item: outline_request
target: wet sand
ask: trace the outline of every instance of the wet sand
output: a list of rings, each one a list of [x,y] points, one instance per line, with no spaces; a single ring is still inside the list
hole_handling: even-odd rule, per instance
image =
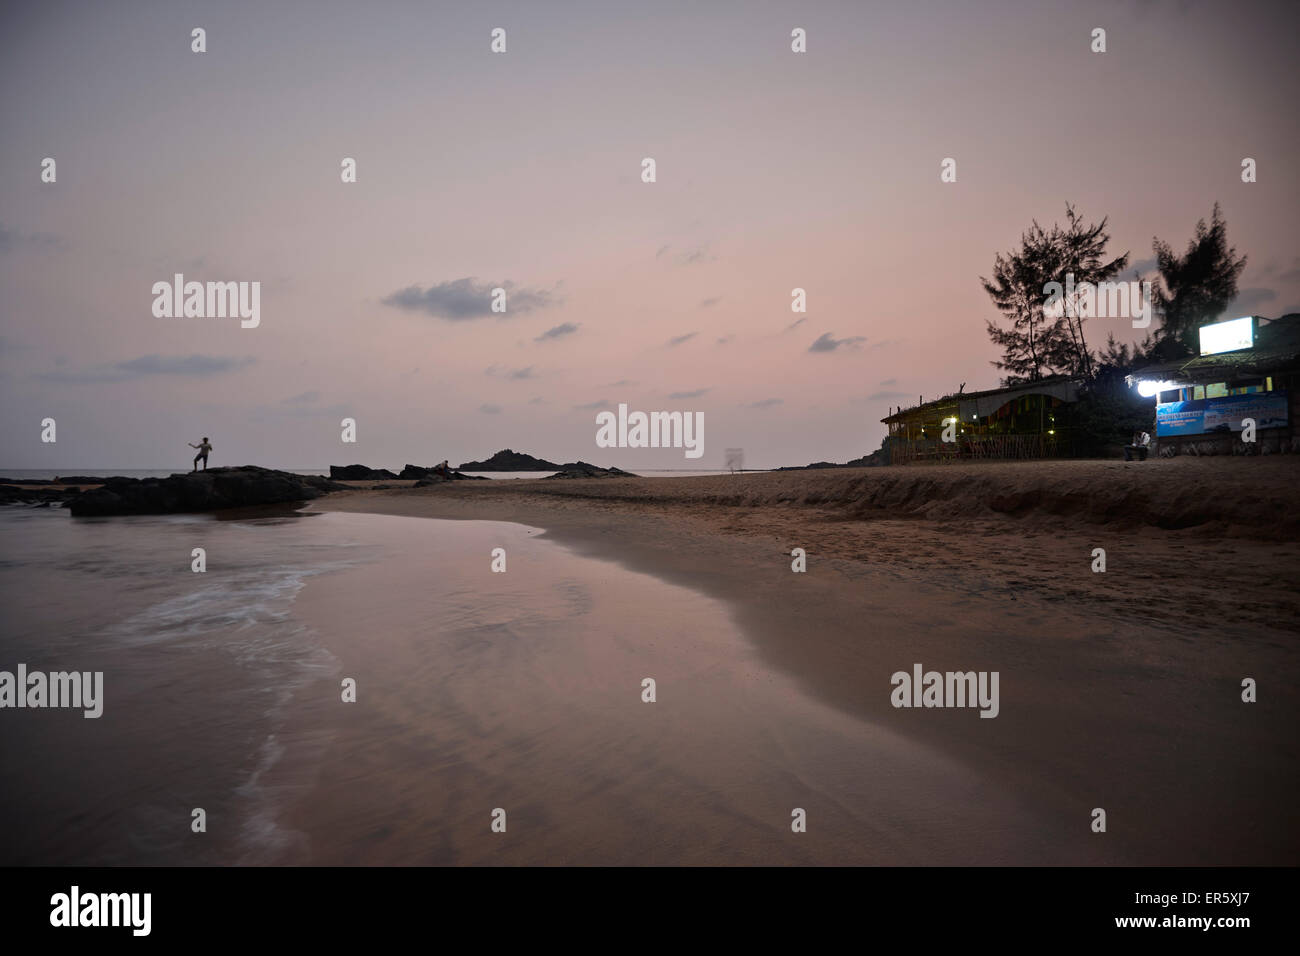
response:
[[[972,515],[959,490],[999,478],[996,471],[882,469],[876,474],[802,472],[741,477],[460,483],[408,491],[339,493],[312,503],[312,509],[519,522],[585,557],[613,562],[722,602],[736,631],[676,647],[670,659],[687,668],[706,661],[722,676],[747,667],[789,686],[805,707],[849,721],[830,731],[806,714],[784,722],[737,710],[737,689],[721,678],[693,697],[689,732],[651,740],[642,726],[621,759],[620,779],[665,761],[696,787],[733,752],[735,734],[796,724],[787,753],[822,753],[823,798],[846,807],[823,845],[782,843],[796,798],[763,784],[778,842],[738,845],[710,826],[696,801],[668,816],[699,813],[700,830],[715,835],[694,848],[654,839],[657,809],[641,818],[642,843],[615,838],[608,854],[593,862],[656,862],[1295,864],[1297,856],[1295,654],[1297,545],[1244,509],[1276,507],[1297,494],[1290,461],[1161,462],[1139,474],[1112,461],[1010,466],[1030,486],[1020,507]],[[932,670],[997,670],[1001,676],[1001,714],[991,721],[968,709],[894,709],[889,676],[918,662]],[[409,579],[392,570],[370,581],[383,640],[372,636],[375,666],[415,668],[425,652],[402,628],[420,567],[413,561]],[[861,759],[856,746],[907,741],[893,768],[872,776],[876,829],[866,825],[868,797],[824,768]],[[678,625],[674,603],[628,628],[616,624],[626,600],[615,597],[609,633],[636,650]],[[301,808],[299,821],[310,835],[350,813],[347,790],[322,788]],[[1237,494],[1240,519],[1232,529],[1205,523],[1174,530],[1188,515],[1187,500]],[[504,743],[496,733],[456,744],[456,765],[485,774]],[[1043,480],[1074,494],[1101,480],[1100,505],[1065,508],[1031,487]],[[861,507],[882,480],[913,503],[907,518]],[[319,580],[303,591],[301,610],[324,625],[339,618]],[[497,692],[496,676],[486,672],[462,689],[467,713]],[[343,728],[358,760],[382,728]],[[1121,482],[1147,509],[1141,517],[1114,509]],[[562,862],[545,846],[502,862]],[[925,774],[921,755],[933,755],[962,774]],[[436,776],[406,781],[412,801],[439,785]],[[613,676],[599,671],[575,694],[597,696]],[[555,756],[539,779],[563,779],[570,757]],[[900,807],[924,807],[931,832],[918,819],[898,826]],[[1241,678],[1260,681],[1259,703],[1240,701]],[[808,573],[790,572],[790,549],[808,549]],[[408,709],[399,737],[414,727],[441,728]],[[1108,833],[1089,831],[1094,807],[1107,809]],[[440,859],[477,862],[483,858],[461,846]],[[1107,549],[1107,573],[1089,569],[1097,546]],[[336,751],[322,776],[345,780]],[[1171,480],[1179,487],[1162,500],[1151,488]],[[460,824],[486,830],[484,810]],[[927,493],[933,517],[915,516]],[[967,816],[975,804],[987,811],[980,824]],[[526,706],[501,724],[520,727]],[[573,659],[599,657],[599,641]],[[505,763],[492,775],[515,781]],[[396,862],[432,862],[418,853]],[[432,818],[418,832],[440,831]]]

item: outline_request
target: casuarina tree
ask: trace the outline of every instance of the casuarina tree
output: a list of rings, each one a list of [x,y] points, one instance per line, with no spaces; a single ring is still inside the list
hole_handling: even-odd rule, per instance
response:
[[[1214,204],[1210,226],[1200,219],[1184,255],[1178,256],[1168,244],[1156,238],[1152,242],[1156,256],[1159,281],[1153,293],[1155,311],[1161,316],[1161,326],[1157,336],[1157,347],[1167,356],[1194,354],[1198,347],[1198,329],[1221,315],[1237,294],[1237,281],[1246,264],[1246,256],[1235,257],[1236,250],[1227,245],[1225,224],[1218,203]]]

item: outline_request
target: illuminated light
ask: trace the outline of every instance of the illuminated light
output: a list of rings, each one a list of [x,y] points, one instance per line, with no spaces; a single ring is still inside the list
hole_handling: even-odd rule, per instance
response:
[[[1200,355],[1206,355],[1240,350],[1253,347],[1254,324],[1252,317],[1248,316],[1227,321],[1199,327]]]
[[[1180,387],[1179,383],[1166,381],[1154,381],[1144,380],[1139,382],[1137,387],[1139,395],[1143,397],[1152,397],[1160,392]]]

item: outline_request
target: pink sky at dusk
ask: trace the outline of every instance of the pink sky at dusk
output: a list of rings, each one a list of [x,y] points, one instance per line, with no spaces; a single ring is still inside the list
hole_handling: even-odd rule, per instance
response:
[[[996,315],[978,280],[1034,220],[1051,224],[1072,201],[1089,221],[1110,216],[1111,253],[1149,262],[1153,235],[1181,249],[1218,200],[1234,247],[1249,258],[1233,314],[1300,312],[1293,8],[1283,3],[839,3],[554,3],[503,4],[89,3],[5,7],[0,90],[0,468],[187,468],[187,441],[213,437],[213,463],[308,467],[359,462],[385,467],[484,457],[501,448],[630,468],[721,467],[724,447],[744,447],[751,468],[853,458],[878,447],[889,407],[999,382],[983,322]],[[706,455],[688,463],[680,450],[598,450],[595,403],[705,412]],[[261,281],[261,325],[242,330],[237,319],[156,319],[150,287],[180,271],[188,280]],[[511,282],[511,301],[537,307],[454,319],[384,300],[469,279],[484,289]],[[1092,320],[1091,341],[1136,336],[1126,320]],[[358,420],[358,444],[339,442],[343,416]],[[507,29],[508,53],[489,53],[490,30]],[[808,30],[808,53],[790,52],[790,29]],[[1090,30],[1107,28],[1108,52],[1089,52]],[[358,183],[339,181],[343,156],[357,159]],[[790,312],[792,288],[807,290],[807,316]],[[57,419],[58,443],[40,443],[40,421]],[[1240,182],[1242,157],[1258,161],[1258,183]],[[190,52],[192,27],[206,28],[208,53]],[[942,158],[957,159],[958,182],[939,182]],[[641,158],[657,160],[657,183],[640,182]],[[41,159],[57,159],[57,183],[40,182]],[[809,351],[824,334],[839,347]]]

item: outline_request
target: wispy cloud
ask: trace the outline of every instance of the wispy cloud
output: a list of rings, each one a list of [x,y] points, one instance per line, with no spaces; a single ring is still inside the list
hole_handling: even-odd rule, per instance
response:
[[[668,399],[690,399],[700,397],[710,391],[710,388],[700,388],[695,390],[685,391],[673,392],[668,395]]]
[[[798,319],[786,327],[783,331],[788,332],[794,330],[807,321],[807,317],[805,316]]]
[[[301,393],[282,400],[281,404],[298,404],[313,403],[319,400],[320,396],[319,392],[313,390]]]
[[[1237,315],[1253,315],[1260,311],[1264,305],[1277,299],[1277,294],[1273,290],[1259,287],[1241,289],[1229,307],[1228,311],[1234,313],[1233,318]]]
[[[577,410],[594,410],[607,408],[611,405],[606,398],[589,403],[572,406]]]
[[[702,300],[700,304],[701,308],[709,308],[721,301],[721,297],[710,297]]]
[[[900,399],[907,397],[907,395],[899,391],[878,391],[868,396],[868,401],[880,401]]]
[[[694,338],[698,335],[698,332],[693,332],[671,338],[668,343],[668,347],[675,347],[688,341]]]
[[[809,348],[808,352],[832,352],[841,348],[850,349],[858,347],[861,343],[866,341],[865,337],[858,336],[836,339],[828,332],[820,336]]]
[[[1300,257],[1296,257],[1293,261],[1291,267],[1279,276],[1280,281],[1285,282],[1300,282]],[[1265,275],[1269,274],[1266,271]]]
[[[774,397],[750,403],[749,407],[757,409],[766,409],[783,404],[783,399]]]
[[[479,410],[486,414],[499,414],[502,410],[501,406],[493,404],[488,404],[486,403],[480,406]]]
[[[414,285],[390,294],[382,300],[383,304],[409,311],[420,312],[450,321],[465,321],[494,316],[503,317],[547,308],[561,301],[555,293],[545,290],[520,287],[509,281],[498,283],[478,282],[473,276],[440,283],[426,288]],[[506,312],[495,314],[492,310],[493,297],[492,290],[499,287],[506,291]]]
[[[485,369],[485,374],[496,377],[503,377],[510,380],[525,380],[537,378],[534,365],[521,368],[511,369],[504,368],[496,365],[492,365]]]
[[[551,328],[541,334],[534,339],[535,342],[539,342],[557,339],[574,333],[580,328],[578,324],[570,323],[566,322]]]
[[[704,242],[695,245],[681,248],[675,251],[671,243],[660,247],[656,254],[656,259],[661,259],[672,253],[671,258],[672,263],[683,266],[714,261],[718,258],[716,253],[711,252],[711,242]]]
[[[80,369],[55,371],[38,374],[36,377],[44,381],[68,384],[82,384],[118,382],[159,376],[210,377],[238,370],[256,362],[252,356],[241,358],[195,354],[187,356],[166,356],[151,354],[122,362],[99,364]]]
[[[23,249],[46,250],[54,250],[63,247],[63,241],[60,237],[46,233],[23,233],[0,223],[0,254],[8,254]]]

